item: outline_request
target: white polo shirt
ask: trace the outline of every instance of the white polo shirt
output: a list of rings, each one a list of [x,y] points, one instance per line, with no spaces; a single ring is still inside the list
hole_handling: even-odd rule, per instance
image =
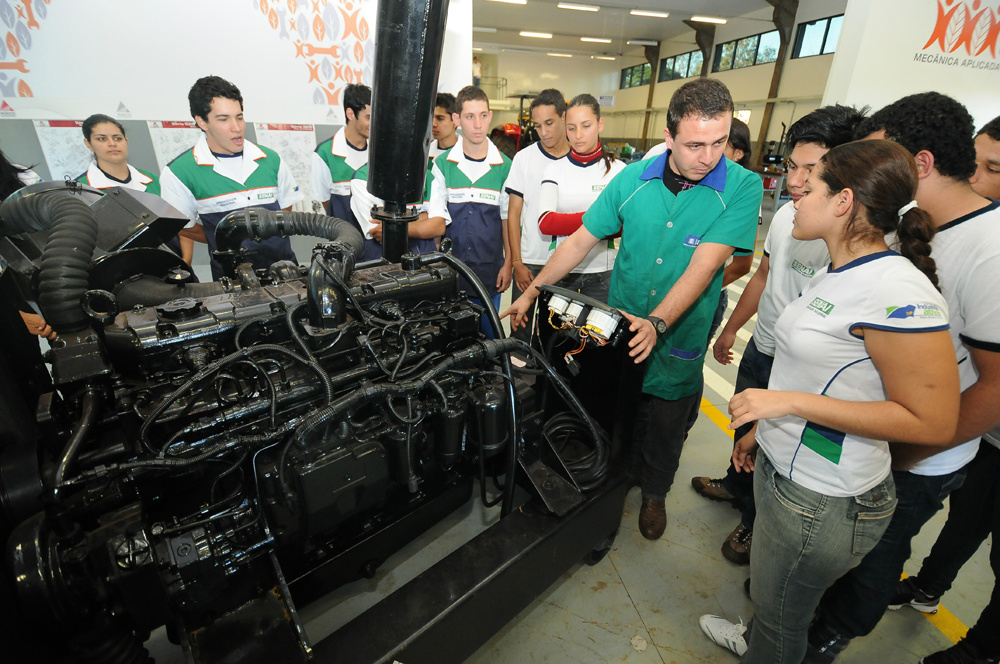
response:
[[[931,256],[935,261],[942,292],[949,304],[951,333],[959,365],[960,384],[963,391],[978,380],[978,372],[971,359],[969,347],[1000,353],[1000,299],[995,292],[1000,280],[1000,203],[992,201],[986,207],[939,227],[933,239]],[[910,471],[918,475],[939,476],[960,469],[975,457],[978,450],[979,437],[919,462]]]
[[[543,237],[538,228],[539,211],[538,207],[543,175],[550,164],[564,162],[567,156],[555,157],[546,152],[540,140],[517,153],[513,159],[508,178],[504,185],[505,192],[510,196],[517,196],[523,199],[520,218],[521,238],[521,258],[524,263],[532,265],[544,265],[551,254],[549,237]]]
[[[757,320],[753,334],[754,343],[761,352],[773,357],[775,353],[774,326],[778,318],[790,302],[798,298],[815,274],[826,268],[830,261],[829,251],[824,241],[820,239],[805,241],[792,237],[795,210],[792,202],[787,202],[774,215],[764,243],[763,252],[769,261],[769,269],[766,283],[758,305]]]
[[[887,397],[880,376],[855,328],[864,327],[910,334],[948,329],[948,306],[945,299],[908,259],[887,250],[861,258],[833,271],[824,268],[807,286],[802,296],[786,306],[775,326],[776,353],[768,389],[806,392],[849,401],[884,401]],[[794,416],[761,420],[755,437],[779,473],[806,488],[831,496],[846,497],[859,495],[880,483],[890,473],[891,461],[887,442],[836,431]]]
[[[620,160],[611,161],[609,170],[603,158],[587,163],[579,162],[569,154],[566,158],[551,162],[545,170],[541,186],[538,210],[539,218],[548,212],[573,213],[587,211],[610,181],[625,168],[626,164]],[[613,269],[617,252],[614,240],[601,240],[571,272],[579,274],[589,274],[609,271]],[[558,237],[544,236],[550,241],[548,248],[552,252],[567,236]]]

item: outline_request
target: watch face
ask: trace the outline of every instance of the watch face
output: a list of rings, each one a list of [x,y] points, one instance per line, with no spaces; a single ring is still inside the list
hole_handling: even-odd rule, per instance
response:
[[[662,334],[666,332],[667,327],[664,321],[658,320],[655,325],[656,329],[659,334]]]

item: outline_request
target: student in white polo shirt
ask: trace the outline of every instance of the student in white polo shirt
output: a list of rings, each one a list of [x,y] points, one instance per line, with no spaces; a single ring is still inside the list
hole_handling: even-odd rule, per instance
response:
[[[137,169],[128,163],[128,142],[124,128],[121,123],[108,115],[94,114],[87,118],[82,124],[85,146],[94,154],[94,160],[85,172],[76,179],[81,182],[97,189],[106,189],[117,186],[159,195],[160,187],[157,177],[153,173]]]
[[[862,561],[889,525],[896,503],[888,441],[902,440],[931,447],[952,438],[959,418],[959,376],[948,324],[948,305],[940,292],[928,241],[934,235],[932,218],[913,201],[918,181],[917,166],[905,148],[888,140],[846,143],[827,152],[807,179],[802,198],[796,204],[794,238],[824,240],[832,260],[781,313],[775,327],[776,355],[768,389],[749,389],[730,401],[731,428],[757,420],[754,431],[737,441],[732,458],[737,467],[755,467],[756,515],[750,589],[755,615],[748,643],[743,636],[746,628],[715,616],[702,616],[700,624],[710,638],[740,655],[742,664],[801,664],[806,651],[809,626],[824,590]],[[895,232],[903,255],[889,249],[884,235]]]
[[[767,388],[775,352],[773,331],[776,320],[788,304],[797,298],[812,277],[829,263],[829,252],[821,240],[804,241],[793,238],[794,202],[801,198],[806,179],[820,158],[830,149],[851,140],[855,129],[864,116],[862,111],[843,105],[830,105],[813,111],[794,122],[788,130],[787,188],[791,200],[775,213],[768,229],[760,262],[713,347],[715,359],[723,365],[732,362],[732,348],[738,331],[756,314],[756,325],[741,358],[735,388],[737,393],[749,388]],[[731,502],[743,512],[740,522],[722,544],[722,554],[733,563],[747,565],[750,561],[754,516],[753,473],[738,472],[730,460],[725,477],[694,476],[691,483],[698,493],[713,500]],[[735,432],[735,440],[749,432],[749,424]]]
[[[969,463],[976,457],[981,438],[1000,423],[1000,302],[994,290],[1000,279],[1000,204],[976,193],[969,181],[976,171],[973,118],[959,101],[934,91],[907,96],[876,112],[858,128],[858,135],[870,138],[889,138],[907,148],[922,174],[916,200],[933,218],[936,227],[931,256],[937,265],[942,290],[951,311],[950,326],[962,388],[958,430],[947,444],[932,449],[902,444],[893,445],[893,471],[899,503],[884,537],[863,562],[842,578],[824,595],[819,614],[810,631],[810,662],[830,662],[853,638],[871,633],[898,590],[898,581],[911,552],[911,540],[942,506],[946,497],[963,484]],[[977,625],[956,646],[924,658],[924,664],[988,661],[998,657],[995,621]]]
[[[544,266],[550,254],[549,241],[538,229],[540,190],[544,172],[550,164],[563,159],[569,152],[570,146],[566,136],[565,118],[566,102],[562,93],[555,89],[545,89],[531,101],[530,112],[539,140],[517,153],[513,158],[509,175],[504,187],[509,196],[508,211],[509,217],[508,230],[513,270],[512,301],[518,298]],[[512,332],[512,336],[527,340],[534,328],[533,324]],[[530,320],[533,316],[534,304],[527,314]]]
[[[248,208],[261,208],[274,211],[289,209],[303,198],[287,165],[275,151],[246,141],[242,94],[235,85],[217,76],[207,76],[196,81],[189,93],[190,110],[203,135],[194,146],[171,161],[161,174],[161,197],[192,221],[180,234],[185,261],[189,263],[194,239],[207,242],[210,252],[215,250],[215,230],[219,222],[231,212]],[[251,262],[255,268],[265,268],[280,260],[297,261],[288,238],[275,236],[259,242],[245,240],[242,246],[252,251]],[[223,277],[222,265],[213,258],[211,264],[213,280]]]
[[[311,188],[314,199],[321,201],[327,214],[334,217],[350,221],[360,228],[352,213],[350,204],[351,190],[350,182],[355,171],[368,162],[368,143],[371,115],[371,89],[362,84],[349,84],[344,89],[343,104],[346,124],[338,130],[332,138],[320,143],[313,154],[311,165]]]
[[[566,109],[566,127],[571,149],[567,158],[549,164],[544,173],[540,193],[538,228],[544,236],[552,237],[549,247],[553,251],[557,245],[581,226],[583,216],[611,180],[625,168],[625,164],[606,151],[600,141],[600,134],[604,126],[598,102],[592,95],[584,93],[573,98]],[[574,269],[556,285],[576,291],[602,302],[608,301],[611,274],[617,252],[613,238],[607,238],[598,243]]]

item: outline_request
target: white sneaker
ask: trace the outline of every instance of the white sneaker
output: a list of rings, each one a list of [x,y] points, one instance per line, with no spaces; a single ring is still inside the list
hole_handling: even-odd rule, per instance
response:
[[[748,628],[743,624],[742,618],[739,624],[735,624],[719,616],[707,614],[700,617],[699,624],[706,635],[718,645],[726,648],[739,656],[744,655],[748,647],[744,634]]]

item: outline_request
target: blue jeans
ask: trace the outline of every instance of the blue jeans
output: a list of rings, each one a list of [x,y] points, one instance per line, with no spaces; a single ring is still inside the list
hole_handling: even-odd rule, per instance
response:
[[[1000,585],[995,581],[1000,575],[1000,449],[983,439],[977,457],[966,467],[967,475],[963,485],[951,494],[948,518],[929,555],[924,560],[916,582],[921,591],[938,598],[949,590],[959,571],[992,532],[993,544],[990,550],[990,564],[995,578],[990,600],[966,638],[973,641],[986,655],[1000,657],[1000,634],[996,628],[1000,623]]]
[[[875,628],[884,613],[904,567],[911,554],[911,540],[934,514],[943,507],[943,500],[962,484],[966,473],[964,469],[941,476],[924,476],[904,471],[893,471],[898,503],[890,524],[878,545],[864,559],[860,564],[837,581],[824,595],[816,627],[830,629],[847,638],[867,635]],[[754,545],[756,554],[757,539],[755,532]]]
[[[868,491],[855,497],[832,497],[810,490],[778,474],[764,453],[758,454],[754,488],[758,512],[754,532],[751,571],[754,616],[747,649],[741,664],[801,664],[806,651],[809,624],[824,591],[842,575],[857,565],[876,544],[888,526],[896,503],[892,476]]]
[[[748,343],[741,359],[735,386],[735,394],[754,388],[767,389],[774,360],[774,357],[759,351],[753,337]],[[754,484],[753,473],[745,471],[740,472],[735,469],[730,456],[729,467],[721,485],[735,497],[742,513],[741,520],[743,527],[753,530],[756,513],[754,498]],[[754,421],[740,426],[734,433],[734,441],[738,440],[752,429]]]

